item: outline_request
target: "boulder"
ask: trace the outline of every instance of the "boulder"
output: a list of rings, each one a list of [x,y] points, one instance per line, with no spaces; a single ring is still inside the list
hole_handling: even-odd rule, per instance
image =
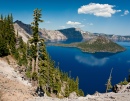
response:
[[[71,92],[73,93],[70,93],[69,97],[70,99],[74,99],[78,97],[77,96],[76,92]]]

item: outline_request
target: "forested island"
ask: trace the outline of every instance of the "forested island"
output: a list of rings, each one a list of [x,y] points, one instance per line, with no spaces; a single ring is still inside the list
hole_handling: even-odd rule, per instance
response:
[[[75,47],[80,49],[81,51],[90,53],[101,52],[106,52],[115,53],[123,51],[125,51],[125,48],[112,41],[111,40],[106,38],[102,36],[97,36],[97,37],[92,39],[88,41],[82,42],[73,43],[69,44],[55,44],[55,46],[71,47]]]

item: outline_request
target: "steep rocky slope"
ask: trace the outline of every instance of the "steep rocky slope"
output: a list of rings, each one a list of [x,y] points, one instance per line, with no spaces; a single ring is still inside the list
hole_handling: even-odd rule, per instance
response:
[[[18,32],[18,35],[22,36],[23,41],[26,42],[28,41],[29,37],[31,37],[32,29],[31,31],[31,26],[23,23],[22,22],[17,20],[17,22],[16,20],[14,24],[14,28],[16,35]]]
[[[30,98],[33,98],[33,93],[34,91],[30,83],[27,81],[23,79],[22,78],[19,72],[15,69],[13,68],[17,67],[17,63],[16,65],[15,62],[11,57],[8,57],[8,58],[10,62],[10,66],[7,62],[7,59],[5,58],[0,58],[0,93],[1,91],[0,97],[0,101],[23,101]]]
[[[60,32],[64,35],[69,39],[83,39],[83,37],[80,30],[79,30],[75,28],[70,28],[66,29],[58,30]]]
[[[47,40],[66,40],[68,38],[66,36],[59,31],[55,30],[49,30],[43,29],[39,29],[40,33],[41,33],[41,37],[42,37]]]

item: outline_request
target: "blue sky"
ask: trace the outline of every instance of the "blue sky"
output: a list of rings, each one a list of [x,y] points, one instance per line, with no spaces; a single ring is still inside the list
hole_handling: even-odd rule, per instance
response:
[[[85,31],[103,33],[109,34],[124,35],[130,35],[130,1],[128,0],[0,0],[0,14],[6,15],[12,13],[14,17],[14,21],[16,20],[20,20],[27,24],[30,24],[33,20],[33,10],[36,8],[42,9],[42,18],[44,21],[44,23],[41,23],[39,27],[49,29],[55,30],[59,29],[72,27],[76,27],[80,28]]]

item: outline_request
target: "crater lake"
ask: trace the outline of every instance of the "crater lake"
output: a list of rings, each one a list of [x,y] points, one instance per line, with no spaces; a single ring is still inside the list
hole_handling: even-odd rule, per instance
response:
[[[76,48],[71,48],[55,46],[47,46],[47,50],[53,61],[54,60],[57,66],[59,62],[59,66],[62,71],[67,72],[68,72],[69,76],[70,76],[73,78],[79,77],[79,88],[83,90],[85,94],[93,94],[97,91],[101,93],[104,93],[106,90],[106,84],[110,74],[111,69],[113,68],[112,76],[112,80],[111,82],[113,86],[126,78],[128,78],[130,66],[130,42],[116,42],[120,45],[126,48],[126,51],[117,53],[96,53],[92,54],[83,52],[80,50]],[[68,42],[63,42],[66,43]]]

